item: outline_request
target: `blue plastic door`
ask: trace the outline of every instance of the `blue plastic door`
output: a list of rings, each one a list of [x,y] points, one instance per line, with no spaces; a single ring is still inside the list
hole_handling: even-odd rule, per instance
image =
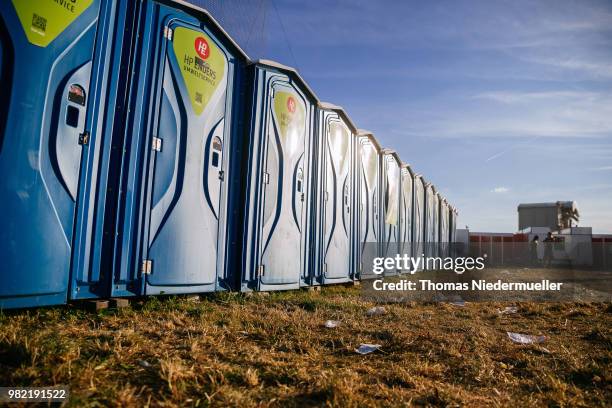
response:
[[[272,81],[265,141],[264,166],[263,217],[260,247],[261,254],[260,289],[266,285],[299,284],[304,262],[305,193],[308,186],[306,143],[307,122],[308,116],[306,101],[291,85],[284,81]]]
[[[346,280],[351,278],[351,252],[350,248],[351,236],[350,212],[351,198],[351,142],[352,134],[344,123],[336,116],[327,116],[323,141],[324,145],[324,176],[323,205],[324,209],[323,228],[323,281],[330,280]]]
[[[150,272],[146,277],[146,294],[199,292],[214,289],[218,273],[219,247],[218,243],[220,206],[224,183],[225,121],[228,75],[228,57],[213,37],[198,27],[174,19],[166,28],[160,66],[159,102],[154,132],[150,138],[154,152],[152,170],[147,259],[150,264]]]
[[[82,273],[88,267],[86,263],[72,264],[76,251],[86,252],[90,241],[80,235],[81,227],[89,222],[94,205],[91,200],[94,195],[99,152],[98,136],[95,130],[97,115],[92,112],[97,103],[94,82],[90,85],[92,74],[103,62],[94,50],[100,16],[100,1],[88,0],[74,1],[70,10],[53,1],[4,0],[0,4],[0,44],[0,73],[3,81],[0,102],[0,171],[3,176],[0,181],[0,308],[36,306],[62,303],[67,300],[70,271]]]
[[[379,207],[380,203],[379,196],[380,192],[379,183],[380,170],[379,161],[379,153],[376,147],[371,143],[367,137],[360,137],[358,145],[359,149],[358,158],[360,165],[358,170],[360,182],[359,185],[360,190],[359,237],[359,251],[361,267],[361,272],[367,274],[371,274],[371,257],[377,255],[380,222],[379,215]]]
[[[412,208],[413,186],[412,176],[407,168],[403,168],[401,176],[401,201],[400,224],[400,253],[411,255],[411,251],[410,244],[412,240]]]
[[[386,154],[383,159],[384,171],[384,193],[383,197],[384,211],[383,229],[384,235],[382,240],[383,248],[382,254],[386,257],[395,257],[398,252],[399,237],[400,199],[401,189],[400,174],[400,168],[399,164],[392,155]],[[388,270],[388,274],[395,274],[397,270]]]
[[[424,187],[421,177],[416,177],[414,183],[414,193],[413,216],[413,253],[415,257],[420,257],[423,255],[424,247],[423,243],[424,241],[424,233],[425,229],[424,224],[425,211],[424,210]]]
[[[385,213],[384,225],[383,252],[386,256],[395,256],[397,251],[397,245],[399,237],[398,229],[399,225],[400,193],[400,169],[399,165],[392,155],[384,155],[385,177],[384,199]]]

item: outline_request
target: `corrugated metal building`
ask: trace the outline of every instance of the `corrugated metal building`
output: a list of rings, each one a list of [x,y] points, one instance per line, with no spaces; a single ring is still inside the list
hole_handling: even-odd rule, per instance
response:
[[[579,220],[579,214],[577,206],[574,201],[559,201],[551,203],[537,203],[521,204],[518,206],[519,224],[519,232],[530,227],[547,227],[556,230],[576,226]]]

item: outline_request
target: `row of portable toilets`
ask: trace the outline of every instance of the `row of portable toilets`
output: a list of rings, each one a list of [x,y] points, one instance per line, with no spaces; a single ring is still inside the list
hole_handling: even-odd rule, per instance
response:
[[[70,300],[234,290],[279,290],[360,280],[363,271],[362,252],[368,242],[383,256],[390,243],[400,244],[404,252],[419,254],[423,243],[454,241],[456,212],[422,176],[416,174],[394,151],[382,148],[372,133],[358,129],[342,108],[321,102],[294,69],[269,61],[252,62],[205,10],[178,0],[3,0],[0,4],[0,240],[0,309],[60,304]]]

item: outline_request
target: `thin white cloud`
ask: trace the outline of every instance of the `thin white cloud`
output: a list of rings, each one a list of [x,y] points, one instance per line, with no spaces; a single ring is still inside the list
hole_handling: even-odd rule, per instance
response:
[[[595,167],[590,169],[590,170],[595,171],[612,171],[612,166],[602,166],[600,167]]]
[[[608,139],[612,133],[612,94],[606,91],[584,90],[579,91],[563,89],[544,92],[540,91],[495,91],[481,92],[470,96],[448,95],[427,102],[438,107],[438,111],[429,115],[418,114],[418,120],[409,117],[406,124],[402,124],[403,129],[410,129],[412,133],[440,137],[461,137],[518,138],[522,139],[538,137],[567,138],[593,138]],[[444,104],[458,103],[463,100],[462,108],[454,110],[446,109]],[[395,118],[400,117],[397,107],[388,106],[387,113],[392,113]],[[401,106],[402,114],[413,111],[412,105]],[[488,161],[498,157],[491,156]]]
[[[495,187],[491,192],[500,194],[505,193],[507,193],[509,190],[509,188],[501,186],[499,187]]]
[[[486,92],[478,94],[473,97],[475,99],[482,99],[491,100],[497,102],[510,104],[515,103],[523,103],[553,99],[559,102],[564,101],[571,100],[592,101],[602,96],[596,92],[580,91],[561,91],[539,92],[524,92],[502,91],[496,91],[494,92]]]
[[[600,60],[596,59],[591,55],[584,55],[579,59],[572,57],[553,57],[529,56],[521,58],[525,61],[539,64],[546,65],[563,70],[567,70],[573,72],[581,72],[595,78],[612,78],[612,61],[608,60]]]

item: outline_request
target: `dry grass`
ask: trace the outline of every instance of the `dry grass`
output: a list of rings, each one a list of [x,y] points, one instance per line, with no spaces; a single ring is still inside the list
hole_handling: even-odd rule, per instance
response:
[[[298,291],[246,297],[239,294],[216,294],[197,300],[178,297],[148,299],[127,309],[103,311],[97,314],[70,307],[0,313],[0,385],[41,386],[69,384],[72,395],[68,406],[400,406],[405,405],[444,406],[609,406],[612,396],[612,307],[608,304],[548,304],[520,303],[518,314],[500,316],[497,312],[505,303],[467,304],[464,308],[447,304],[388,304],[384,316],[366,317],[367,309],[374,305],[360,297],[358,288],[328,287],[319,292]],[[505,331],[548,335],[548,341],[541,346],[521,346],[510,343]],[[383,350],[363,357],[353,352],[360,343],[380,343]],[[340,320],[340,326],[330,330],[322,326],[327,319]]]

